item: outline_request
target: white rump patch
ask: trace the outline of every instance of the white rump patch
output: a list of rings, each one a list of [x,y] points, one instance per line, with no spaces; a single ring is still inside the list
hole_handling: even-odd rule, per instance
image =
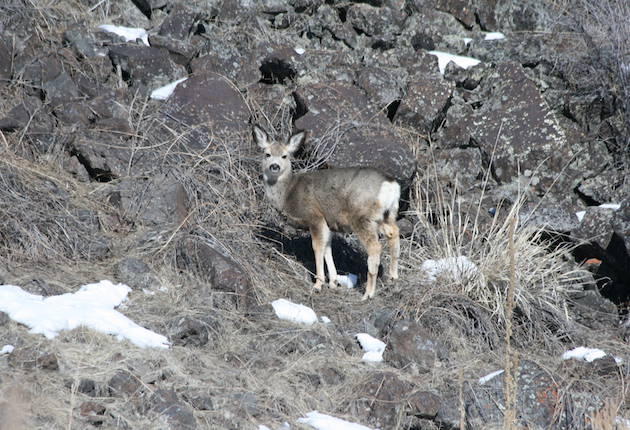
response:
[[[398,203],[400,198],[400,186],[397,182],[393,181],[394,182],[384,182],[381,186],[378,196],[378,200],[384,210],[392,210],[398,207]]]

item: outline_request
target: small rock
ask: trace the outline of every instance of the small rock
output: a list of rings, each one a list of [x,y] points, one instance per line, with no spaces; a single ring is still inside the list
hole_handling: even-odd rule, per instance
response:
[[[8,362],[9,366],[22,369],[29,370],[37,368],[53,371],[60,369],[57,356],[53,353],[39,350],[32,347],[26,347],[24,348],[16,348],[8,355]]]
[[[167,325],[172,328],[169,329],[169,338],[174,345],[191,346],[200,347],[206,345],[209,339],[209,331],[213,325],[213,330],[219,323],[212,320],[210,325],[198,319],[187,316],[175,318]]]
[[[385,361],[398,368],[407,368],[410,366],[420,373],[424,373],[431,372],[438,357],[444,355],[443,347],[438,341],[416,322],[412,320],[401,320],[394,324],[387,340],[387,347],[384,355]]]
[[[120,369],[116,372],[108,382],[107,385],[109,391],[109,395],[113,397],[133,396],[139,393],[142,388],[142,384],[139,378],[128,371]]]
[[[82,403],[79,408],[80,414],[88,420],[92,425],[97,426],[102,425],[105,420],[106,407],[100,403],[88,401]]]
[[[117,279],[121,282],[126,284],[135,290],[150,289],[154,289],[160,284],[147,264],[143,261],[139,259],[131,257],[127,257],[120,261],[115,266],[115,271]]]
[[[170,429],[197,429],[196,421],[191,408],[179,400],[177,394],[174,390],[158,389],[152,395],[147,402],[150,409],[166,417]]]

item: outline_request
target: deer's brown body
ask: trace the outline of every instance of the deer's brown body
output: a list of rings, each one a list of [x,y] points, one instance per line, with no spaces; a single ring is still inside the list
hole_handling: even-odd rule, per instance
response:
[[[376,169],[362,167],[340,168],[297,173],[292,172],[290,158],[304,141],[305,133],[300,132],[292,136],[286,144],[272,142],[265,131],[255,125],[254,140],[266,152],[262,164],[265,192],[274,207],[284,214],[293,225],[310,229],[316,264],[316,276],[315,289],[320,289],[324,282],[324,260],[328,269],[330,286],[335,286],[337,274],[332,255],[331,244],[331,231],[354,232],[366,248],[368,255],[368,277],[364,299],[374,297],[376,278],[380,261],[381,246],[379,242],[379,232],[388,238],[391,257],[389,275],[393,280],[398,278],[399,233],[396,221],[401,187],[395,180]]]

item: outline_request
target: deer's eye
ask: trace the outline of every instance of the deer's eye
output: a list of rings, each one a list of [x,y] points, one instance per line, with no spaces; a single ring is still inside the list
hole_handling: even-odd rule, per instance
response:
[[[283,154],[281,158],[283,159],[286,159],[287,157],[286,153],[284,156]]]
[[[266,153],[265,156],[267,158],[271,157],[271,154],[270,153]]]

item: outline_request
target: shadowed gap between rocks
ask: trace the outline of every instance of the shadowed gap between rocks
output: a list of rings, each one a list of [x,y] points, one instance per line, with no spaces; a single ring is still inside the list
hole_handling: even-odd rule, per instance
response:
[[[310,234],[303,232],[299,232],[297,236],[290,237],[282,233],[278,227],[272,225],[268,225],[259,230],[258,235],[261,239],[272,244],[280,253],[293,257],[311,273],[311,277],[314,282],[314,274],[316,270],[311,238]],[[359,284],[362,288],[366,281],[367,267],[367,255],[362,250],[358,250],[351,244],[337,234],[333,232],[332,247],[332,251],[335,264],[338,274],[345,274],[352,273],[357,275],[359,279]],[[379,267],[379,276],[382,276],[382,267]],[[327,269],[325,274],[328,276]]]

